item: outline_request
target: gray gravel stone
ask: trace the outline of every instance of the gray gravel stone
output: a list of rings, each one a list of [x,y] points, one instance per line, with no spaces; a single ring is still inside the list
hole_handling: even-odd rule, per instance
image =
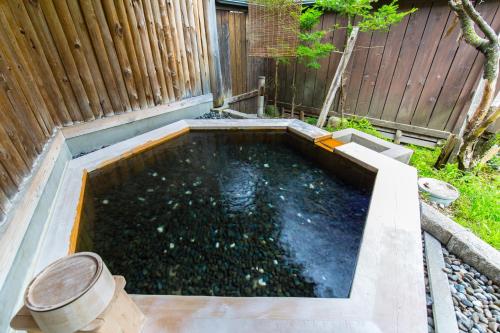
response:
[[[443,249],[446,268],[442,270],[447,274],[453,301],[455,306],[455,311],[460,332],[473,333],[499,333],[500,315],[500,308],[497,303],[500,296],[500,288],[490,279],[486,276],[480,273],[472,266],[467,264],[463,264],[460,259],[456,256]]]

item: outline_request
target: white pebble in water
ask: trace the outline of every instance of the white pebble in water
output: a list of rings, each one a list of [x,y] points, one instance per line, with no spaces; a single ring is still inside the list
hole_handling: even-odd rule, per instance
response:
[[[188,191],[185,192],[186,195],[191,195],[192,193],[192,192],[188,190]]]
[[[258,269],[259,273],[264,273],[264,270],[261,268]]]
[[[142,202],[146,201],[144,200],[146,199],[142,197],[138,197],[137,199]]]
[[[152,193],[150,192],[154,192],[154,189],[150,188],[146,190],[148,191],[146,192]]]
[[[249,238],[247,234],[243,234],[243,236],[246,240],[247,239]]]
[[[322,276],[322,278],[325,282],[327,280],[325,276]]]
[[[230,244],[230,248],[234,248],[236,245],[237,244],[234,243]]]
[[[173,207],[174,211],[179,205],[178,202],[177,204],[176,202]]]
[[[108,199],[104,199],[103,201],[102,199],[102,204],[106,205],[110,202],[109,201]]]
[[[307,221],[309,223],[313,222],[308,218]]]
[[[192,242],[190,243],[194,243],[195,241],[195,239],[193,237],[190,241]]]
[[[273,260],[273,263],[276,265],[278,265],[278,261],[277,260]]]
[[[262,287],[266,286],[268,284],[262,279],[264,278],[260,278],[258,281],[258,285]]]
[[[158,175],[159,174],[155,172],[151,175],[154,177],[157,177]]]
[[[163,233],[164,229],[164,228],[163,224],[162,226],[157,227],[157,230],[159,233]]]
[[[245,277],[246,280],[250,280],[251,276],[250,274],[247,274]]]
[[[170,249],[174,249],[175,248],[175,244],[174,243],[170,243],[169,246]]]
[[[269,164],[265,163],[267,164],[264,164],[264,168],[269,168]]]
[[[215,248],[219,248],[220,245],[218,241],[217,243],[216,241]]]
[[[173,202],[173,200],[169,200],[168,203],[168,205],[171,205]]]
[[[309,187],[310,189],[314,189],[316,187],[311,183],[310,182]]]
[[[186,159],[185,162],[189,164],[191,163],[190,159]]]
[[[285,201],[285,197],[282,195],[280,195],[280,199],[284,201]]]
[[[166,181],[166,178],[165,177],[161,177],[162,182],[163,181]]]
[[[302,217],[302,214],[301,213],[297,213],[298,218],[299,217]]]

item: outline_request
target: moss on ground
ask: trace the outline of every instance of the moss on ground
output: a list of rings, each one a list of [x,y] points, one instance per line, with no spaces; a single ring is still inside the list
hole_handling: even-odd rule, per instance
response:
[[[451,216],[454,220],[470,230],[497,249],[500,249],[500,176],[499,172],[500,160],[498,156],[486,165],[481,165],[470,171],[466,172],[459,170],[456,163],[447,165],[441,170],[434,169],[434,164],[440,153],[440,148],[425,148],[413,145],[407,146],[415,151],[409,163],[416,168],[420,177],[433,177],[450,183],[459,190],[460,196],[449,208],[446,213]],[[384,137],[365,119],[345,119],[339,127],[326,129],[330,131],[348,128],[354,128],[379,137]],[[305,122],[316,124],[316,118],[307,118]]]

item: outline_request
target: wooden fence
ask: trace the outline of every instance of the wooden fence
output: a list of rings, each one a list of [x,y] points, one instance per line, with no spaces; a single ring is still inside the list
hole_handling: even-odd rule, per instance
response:
[[[29,172],[33,162],[56,127],[63,126],[148,107],[210,92],[210,63],[207,48],[208,20],[205,12],[208,2],[204,0],[118,0],[114,1],[86,0],[57,1],[47,0],[5,0],[0,3],[0,218],[9,206],[9,200],[16,192],[23,179]]]
[[[428,1],[404,0],[400,2],[401,10],[416,6],[419,10],[388,31],[366,32],[360,34],[348,68],[349,77],[346,94],[346,113],[370,118],[377,125],[391,129],[401,129],[416,136],[421,135],[444,139],[448,132],[454,131],[462,122],[482,69],[483,58],[473,47],[457,41],[459,36],[459,25],[454,24],[454,16],[444,0]],[[239,47],[246,39],[244,25],[247,14],[239,9],[237,13],[219,8],[218,13],[221,51],[229,53],[221,60],[225,73],[231,73],[231,81],[226,82],[227,88],[231,87],[234,94],[255,89],[257,75],[265,75],[273,91],[274,64],[267,60],[259,60],[245,56],[243,47]],[[297,66],[296,81],[296,104],[307,114],[318,115],[330,83],[340,59],[340,53],[332,53],[329,58],[321,60],[321,70],[314,70],[292,60],[290,64],[280,66],[278,83],[279,89],[278,104],[289,108],[292,98],[292,87],[293,67]],[[500,31],[500,1],[495,1],[478,2],[477,8],[496,31]],[[320,27],[325,28],[334,25],[345,26],[345,20],[332,12],[322,17]],[[340,29],[326,34],[325,39],[338,46],[342,45],[345,37],[345,29]],[[338,111],[338,103],[334,103],[333,111]],[[256,113],[254,109],[239,111]]]
[[[246,12],[240,11],[219,9],[217,12],[217,29],[219,37],[220,60],[221,64],[223,88],[223,94],[227,97],[239,95],[257,89],[257,81],[259,75],[265,75],[264,71],[266,60],[261,58],[247,56],[247,50],[249,46],[249,42],[247,35],[248,16]],[[230,104],[231,107],[242,112],[256,113],[256,101],[253,99]]]

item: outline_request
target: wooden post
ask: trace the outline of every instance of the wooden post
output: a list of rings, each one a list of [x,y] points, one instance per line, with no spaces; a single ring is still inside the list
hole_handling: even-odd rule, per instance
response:
[[[396,130],[396,131],[394,139],[394,143],[396,144],[400,144],[402,136],[403,136],[403,134],[401,130]]]
[[[222,77],[220,60],[219,55],[219,50],[216,15],[215,0],[207,0],[203,2],[204,6],[204,10],[206,17],[205,21],[208,44],[208,49],[211,87],[214,101],[214,107],[220,107],[224,104],[224,100],[222,84]]]
[[[338,66],[327,95],[317,122],[316,126],[320,128],[324,126],[329,111],[334,101],[336,93],[339,88],[341,84],[343,74],[346,68],[353,50],[359,31],[359,27],[354,27],[352,31],[346,44],[346,46]]]
[[[258,88],[257,107],[257,116],[259,117],[263,117],[264,113],[265,83],[265,76],[259,76],[258,79]]]

